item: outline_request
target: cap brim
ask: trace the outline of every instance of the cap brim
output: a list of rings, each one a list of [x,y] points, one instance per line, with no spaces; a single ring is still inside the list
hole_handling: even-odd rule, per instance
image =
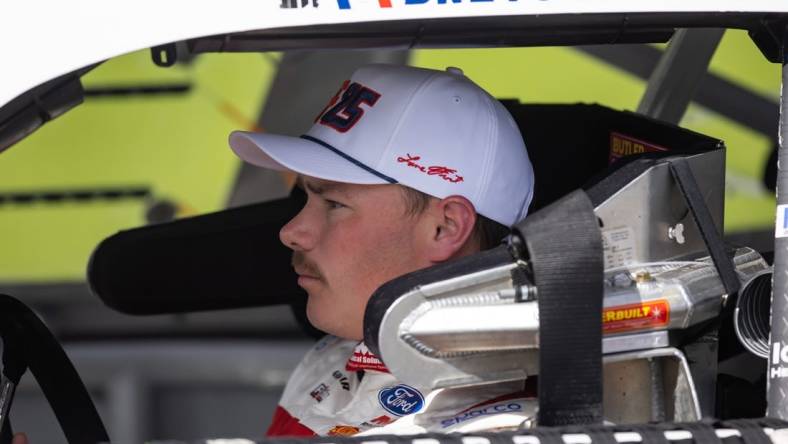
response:
[[[245,161],[258,166],[277,170],[290,171],[300,174],[332,181],[361,184],[383,184],[392,182],[368,170],[369,168],[360,164],[356,161],[334,151],[339,149],[332,147],[326,147],[315,141],[302,138],[272,134],[257,133],[241,131],[235,131],[230,134],[229,143],[235,154]]]

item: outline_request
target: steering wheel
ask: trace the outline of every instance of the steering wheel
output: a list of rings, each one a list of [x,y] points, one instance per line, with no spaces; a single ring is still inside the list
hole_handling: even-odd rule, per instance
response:
[[[86,443],[109,442],[109,437],[92,401],[83,383],[71,362],[56,339],[43,323],[25,304],[10,296],[0,294],[0,336],[3,340],[2,371],[0,378],[0,444],[11,444],[12,432],[8,415],[13,398],[14,391],[25,371],[29,368],[41,388],[57,419],[69,444]]]

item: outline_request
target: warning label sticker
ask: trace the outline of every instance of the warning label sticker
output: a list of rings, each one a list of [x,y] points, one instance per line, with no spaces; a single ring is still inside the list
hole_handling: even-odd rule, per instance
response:
[[[634,231],[629,227],[619,227],[602,231],[603,250],[604,260],[604,267],[606,270],[627,265],[635,261],[637,257],[635,246],[635,238]]]
[[[668,301],[663,299],[634,304],[617,306],[604,308],[602,313],[603,333],[614,333],[644,329],[653,329],[667,326],[670,319],[670,307]]]
[[[667,148],[641,140],[616,132],[610,132],[610,145],[609,164],[613,163],[617,160],[630,155],[646,153],[647,152],[656,152],[669,151]]]

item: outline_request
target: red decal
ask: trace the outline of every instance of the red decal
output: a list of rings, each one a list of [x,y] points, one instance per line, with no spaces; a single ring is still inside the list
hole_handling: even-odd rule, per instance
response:
[[[406,162],[408,167],[413,167],[421,171],[426,173],[427,169],[414,161],[421,160],[421,156],[414,156],[407,154],[408,158],[402,157],[397,157],[397,161],[401,163]]]
[[[462,176],[458,175],[456,169],[452,169],[444,166],[432,166],[426,167],[416,162],[422,158],[416,155],[407,154],[407,157],[398,157],[397,160],[400,163],[406,163],[407,167],[412,167],[420,171],[429,175],[435,175],[447,181],[454,183],[462,182],[464,180]]]
[[[285,410],[282,406],[277,406],[270,426],[266,432],[266,436],[316,436],[316,433],[302,424]]]
[[[630,155],[639,154],[650,152],[661,152],[668,151],[670,149],[641,140],[616,132],[610,132],[610,141],[609,164],[613,163],[617,160]]]
[[[427,175],[437,175],[442,178],[446,180],[454,183],[462,181],[464,179],[460,176],[456,175],[456,170],[445,167],[439,166],[429,166]]]
[[[345,425],[338,425],[329,430],[328,436],[350,436],[354,435],[360,431],[360,429],[356,427]]]
[[[618,306],[604,308],[602,313],[603,333],[616,333],[626,331],[660,328],[667,326],[670,319],[670,306],[667,300],[661,299],[660,300],[648,301],[640,303]]]
[[[347,362],[345,367],[347,371],[372,370],[382,372],[389,373],[388,369],[385,366],[382,361],[369,351],[369,349],[361,342],[355,349],[352,355]]]
[[[390,8],[392,7],[391,0],[379,0],[379,4],[381,8]]]
[[[386,425],[392,422],[393,420],[391,417],[384,415],[377,417],[369,421],[370,423],[378,425]]]

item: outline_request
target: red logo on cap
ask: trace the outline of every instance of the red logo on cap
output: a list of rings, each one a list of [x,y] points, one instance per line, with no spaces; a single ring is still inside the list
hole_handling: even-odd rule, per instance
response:
[[[407,157],[398,157],[397,160],[400,163],[406,163],[407,166],[412,167],[428,175],[435,175],[449,182],[456,183],[461,182],[464,180],[462,176],[458,175],[456,169],[452,169],[444,166],[430,166],[426,167],[416,162],[422,158],[416,155],[407,154]]]

